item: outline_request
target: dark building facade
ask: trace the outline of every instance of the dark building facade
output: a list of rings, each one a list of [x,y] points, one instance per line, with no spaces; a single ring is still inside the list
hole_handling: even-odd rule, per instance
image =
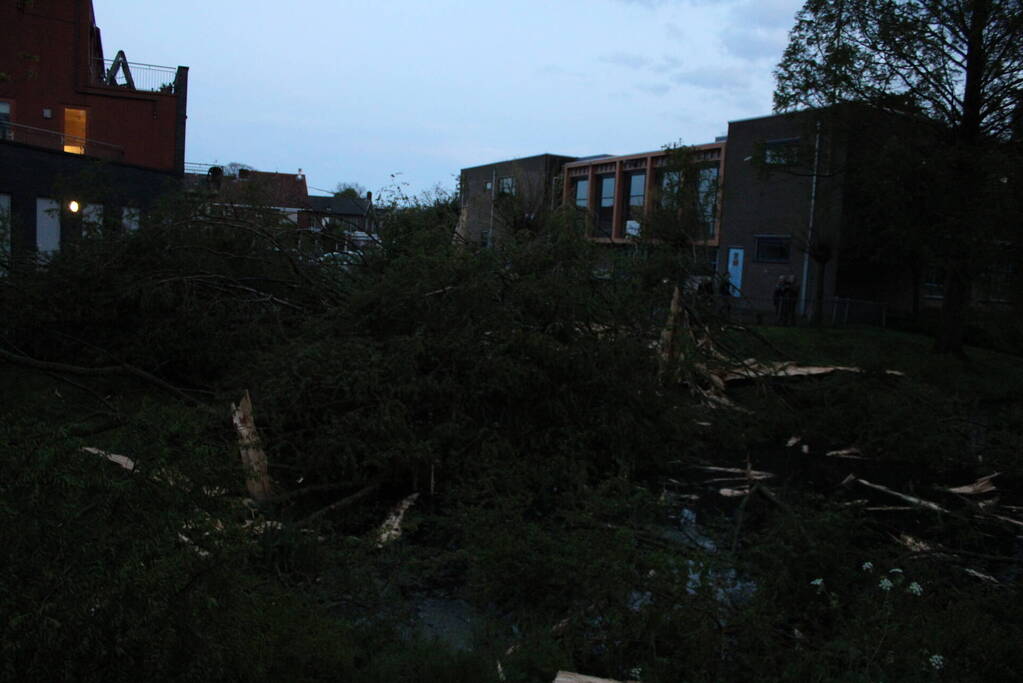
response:
[[[560,179],[563,165],[577,158],[568,156],[549,154],[533,156],[462,169],[460,175],[461,214],[457,234],[464,242],[490,246],[505,231],[529,224],[543,213],[557,206],[561,198]]]
[[[721,234],[722,273],[727,273],[732,287],[758,309],[771,310],[773,293],[779,278],[793,278],[799,286],[799,311],[807,310],[820,275],[810,255],[810,247],[834,243],[840,236],[843,194],[842,174],[836,172],[843,164],[841,147],[825,121],[808,112],[774,115],[730,122],[728,132],[728,158],[725,165]],[[834,293],[837,253],[833,253],[824,271],[824,291]]]
[[[167,184],[182,175],[184,163],[188,69],[129,63],[121,51],[112,59],[106,59],[91,0],[48,0],[44,2],[9,2],[0,4],[0,26],[4,26],[4,41],[0,42],[0,219],[5,225],[4,250],[25,256],[56,251],[88,222],[119,223],[130,228],[137,225],[139,213]]]
[[[869,209],[875,201],[866,178],[877,163],[875,158],[885,141],[897,137],[920,136],[923,129],[917,122],[853,105],[780,114],[730,122],[722,211],[722,270],[753,309],[768,311],[773,308],[773,293],[780,278],[792,278],[798,286],[797,314],[810,317],[818,311],[826,321],[848,319],[851,310],[864,322],[882,322],[886,313],[913,313],[921,301],[926,305],[940,305],[940,295],[927,281],[920,263],[898,263],[865,255],[864,244],[876,251],[871,230],[886,218]]]

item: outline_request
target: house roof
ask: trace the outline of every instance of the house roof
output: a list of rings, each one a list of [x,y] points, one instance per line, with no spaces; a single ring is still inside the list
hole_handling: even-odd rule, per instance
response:
[[[370,204],[367,199],[361,198],[326,196],[309,196],[308,200],[310,209],[317,212],[339,215],[364,216],[369,212]]]

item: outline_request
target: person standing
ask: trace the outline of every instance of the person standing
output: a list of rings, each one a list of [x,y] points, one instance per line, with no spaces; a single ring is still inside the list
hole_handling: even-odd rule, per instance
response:
[[[775,314],[775,320],[776,324],[783,324],[783,316],[782,299],[786,284],[786,276],[779,276],[776,283],[773,294],[773,306]]]

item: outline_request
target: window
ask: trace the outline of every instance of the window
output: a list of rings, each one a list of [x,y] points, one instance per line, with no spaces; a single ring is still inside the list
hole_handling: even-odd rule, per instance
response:
[[[64,138],[63,151],[76,154],[85,154],[87,123],[87,113],[85,109],[65,107],[64,128]]]
[[[599,177],[599,206],[597,218],[597,224],[595,229],[594,236],[608,238],[612,237],[612,229],[615,194],[615,178],[612,174]]]
[[[634,173],[629,175],[629,203],[630,207],[643,207],[645,199],[645,193],[646,173]]]
[[[625,234],[629,237],[636,237],[640,236],[641,221],[643,217],[645,198],[646,172],[630,173],[627,179],[629,189],[628,210],[625,226]]]
[[[104,214],[104,208],[102,204],[86,204],[82,211],[82,227],[84,235],[98,235],[103,232]]]
[[[493,188],[493,185],[492,181],[485,181],[484,184],[484,191],[487,192],[491,192]]]
[[[944,267],[937,265],[930,265],[925,268],[923,278],[923,297],[935,299],[943,298],[946,275]]]
[[[660,204],[662,208],[675,208],[680,206],[680,202],[682,183],[682,175],[680,171],[676,170],[669,170],[661,172],[660,183]]]
[[[122,226],[127,231],[133,231],[138,230],[139,226],[140,218],[141,213],[139,209],[130,207],[124,207],[122,210]]]
[[[515,179],[511,177],[503,177],[498,179],[498,194],[515,195],[516,190],[515,183]]]
[[[587,178],[580,178],[575,181],[575,206],[581,209],[586,209],[589,205],[589,182]]]
[[[705,235],[709,238],[714,237],[718,205],[718,185],[719,167],[715,165],[701,168],[697,170],[697,209],[701,221],[705,227]]]
[[[13,140],[13,130],[10,125],[12,118],[12,108],[10,102],[0,101],[0,140]]]
[[[39,197],[36,201],[36,242],[37,250],[40,256],[46,256],[59,251],[61,238],[60,211],[58,201]]]
[[[763,158],[765,164],[770,165],[788,166],[797,163],[799,154],[799,138],[789,138],[787,139],[770,140],[764,143],[763,148]]]
[[[756,236],[756,261],[765,262],[786,263],[790,261],[791,243],[791,238],[787,236],[768,236]]]

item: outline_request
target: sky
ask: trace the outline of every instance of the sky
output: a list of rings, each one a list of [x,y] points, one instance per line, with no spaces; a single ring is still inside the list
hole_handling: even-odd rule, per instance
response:
[[[727,122],[771,113],[774,71],[802,0],[335,0],[177,0],[173,1],[92,0],[108,59],[122,49],[130,62],[189,67],[186,162],[243,163],[263,171],[304,172],[311,192],[326,194],[339,183],[357,183],[378,195],[399,189],[410,197],[439,188],[454,190],[460,168],[549,152],[574,156],[641,153],[673,143],[700,144],[727,133]]]

